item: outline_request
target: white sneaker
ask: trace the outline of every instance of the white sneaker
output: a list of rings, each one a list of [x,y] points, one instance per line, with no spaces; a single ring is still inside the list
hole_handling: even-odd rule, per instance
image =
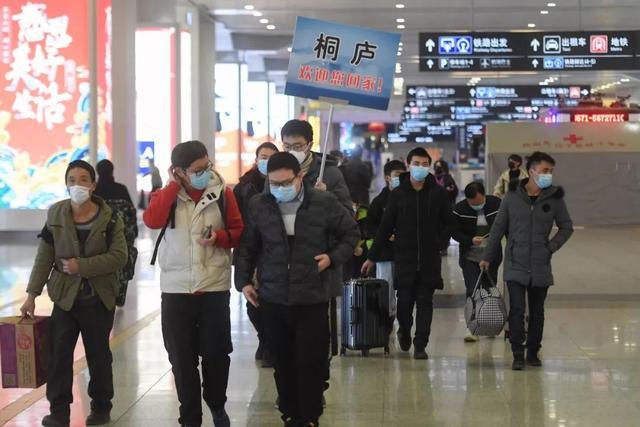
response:
[[[470,333],[469,333],[465,336],[464,341],[466,343],[474,343],[478,342],[479,338],[478,337],[473,335]]]

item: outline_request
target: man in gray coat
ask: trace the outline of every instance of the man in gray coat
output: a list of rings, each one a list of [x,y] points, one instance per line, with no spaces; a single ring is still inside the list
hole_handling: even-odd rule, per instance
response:
[[[546,153],[535,152],[527,160],[527,169],[530,178],[510,183],[508,192],[501,205],[480,264],[481,268],[488,269],[500,251],[501,240],[507,234],[507,242],[504,269],[504,279],[508,286],[510,307],[509,322],[511,346],[514,357],[513,370],[523,370],[525,365],[524,342],[527,348],[526,363],[532,366],[542,366],[538,354],[541,345],[544,325],[544,304],[549,287],[554,284],[551,263],[552,255],[564,245],[573,233],[573,226],[564,199],[564,190],[560,187],[552,186],[552,176],[556,161]],[[529,325],[527,337],[524,330],[525,298],[528,294]],[[550,239],[550,235],[554,222],[558,227],[558,232]]]

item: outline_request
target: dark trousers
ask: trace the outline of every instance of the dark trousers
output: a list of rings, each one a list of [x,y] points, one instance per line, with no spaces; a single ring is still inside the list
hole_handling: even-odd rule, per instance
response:
[[[55,305],[51,316],[50,329],[50,354],[48,364],[48,377],[46,391],[46,395],[49,402],[51,412],[64,418],[68,418],[70,413],[70,405],[73,401],[72,387],[73,379],[73,357],[78,338],[81,333],[90,375],[88,393],[91,399],[91,410],[101,413],[110,411],[112,407],[111,401],[114,395],[112,369],[112,355],[109,345],[109,336],[112,328],[114,316],[114,310],[107,310],[99,300],[93,304],[82,306],[75,306],[69,311],[65,311]]]
[[[424,349],[428,344],[431,328],[433,313],[433,301],[434,289],[419,283],[419,277],[417,273],[412,284],[398,283],[397,294],[397,316],[402,334],[410,335],[413,324],[413,315],[414,305],[416,308],[416,328],[413,343],[415,348]]]
[[[227,399],[226,392],[228,383],[230,360],[229,355],[233,350],[231,341],[229,300],[231,295],[227,292],[211,292],[198,295],[163,293],[161,306],[163,339],[172,367],[180,408],[179,423],[200,426],[202,421],[201,392],[201,380],[198,368],[200,356],[202,360],[202,396],[211,410],[222,409]]]
[[[254,305],[247,301],[246,306],[247,314],[249,319],[256,331],[260,346],[266,349],[266,342],[264,330],[264,323],[262,319],[262,312],[261,307],[255,307]]]
[[[327,362],[329,354],[329,336],[328,303],[309,305],[287,306],[262,302],[263,318],[268,341],[271,347],[275,371],[274,376],[279,397],[279,409],[285,417],[291,417],[302,422],[317,422],[323,411],[322,399]]]
[[[462,269],[466,290],[466,296],[470,298],[480,273],[479,263],[465,259],[462,264]],[[494,285],[497,284],[499,263],[492,263],[488,271],[489,275],[493,281]],[[485,275],[483,278],[482,285],[486,287],[491,286],[491,282]]]
[[[548,287],[537,287],[525,286],[516,282],[508,282],[510,308],[509,317],[509,325],[510,339],[513,353],[523,353],[525,339],[528,352],[535,355],[540,350],[543,333],[545,316],[544,315],[544,305],[548,290]],[[525,299],[528,295],[529,318],[528,333],[525,337],[525,327],[524,323],[526,303]]]

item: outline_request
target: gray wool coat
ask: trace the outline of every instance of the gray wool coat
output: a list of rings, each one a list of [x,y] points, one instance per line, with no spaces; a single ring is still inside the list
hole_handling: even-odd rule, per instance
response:
[[[505,282],[516,282],[526,286],[547,287],[554,285],[551,262],[552,255],[564,245],[573,233],[573,225],[564,200],[564,190],[560,187],[553,186],[544,190],[533,204],[524,187],[528,179],[512,182],[499,210],[491,231],[487,246],[483,254],[483,260],[492,262],[499,252],[502,238],[507,235],[507,244],[505,252],[504,275]],[[550,236],[554,222],[558,227],[558,232],[552,237]]]

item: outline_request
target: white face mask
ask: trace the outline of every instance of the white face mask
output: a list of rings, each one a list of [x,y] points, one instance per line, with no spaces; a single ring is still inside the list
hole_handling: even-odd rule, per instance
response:
[[[307,157],[307,153],[303,151],[292,151],[294,150],[288,152],[293,155],[298,160],[299,164],[302,164],[306,158]]]
[[[86,202],[90,197],[90,188],[79,185],[69,186],[68,190],[70,195],[71,200],[75,205],[80,205]]]

